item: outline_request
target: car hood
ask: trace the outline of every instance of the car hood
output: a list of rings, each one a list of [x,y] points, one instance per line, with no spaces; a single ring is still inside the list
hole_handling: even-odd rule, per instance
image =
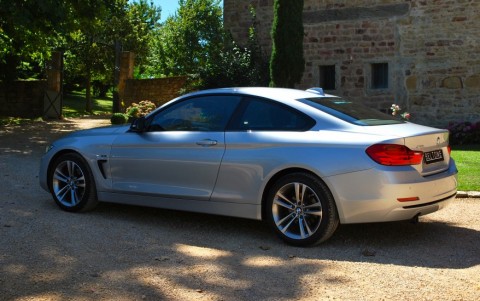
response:
[[[81,130],[72,133],[66,136],[66,138],[73,138],[90,136],[100,136],[117,135],[121,133],[125,133],[129,129],[130,125],[123,125],[119,126],[110,126]]]

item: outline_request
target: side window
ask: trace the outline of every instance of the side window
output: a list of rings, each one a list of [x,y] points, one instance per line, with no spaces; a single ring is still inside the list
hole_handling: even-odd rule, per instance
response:
[[[227,124],[233,112],[241,100],[240,96],[202,96],[189,99],[176,103],[161,111],[152,118],[148,126],[149,131],[224,131]]]
[[[243,111],[235,121],[231,130],[240,131],[305,131],[311,128],[315,124],[314,120],[302,113],[283,105],[263,100],[250,98],[252,99],[246,99],[247,103]]]

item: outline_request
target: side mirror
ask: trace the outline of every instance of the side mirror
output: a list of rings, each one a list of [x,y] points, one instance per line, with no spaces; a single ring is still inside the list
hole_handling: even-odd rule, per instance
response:
[[[135,132],[144,132],[146,128],[145,121],[145,117],[139,117],[141,118],[134,119],[131,124],[130,129],[130,131]]]

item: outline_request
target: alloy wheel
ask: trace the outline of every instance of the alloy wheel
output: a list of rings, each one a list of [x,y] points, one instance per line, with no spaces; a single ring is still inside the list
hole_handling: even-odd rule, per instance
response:
[[[52,185],[54,195],[61,204],[67,207],[72,207],[78,204],[83,198],[86,190],[86,184],[84,172],[79,165],[72,161],[62,161],[56,168],[53,174]]]
[[[272,213],[275,224],[278,230],[290,239],[304,239],[308,238],[316,233],[320,226],[322,221],[323,213],[321,201],[313,189],[303,183],[293,182],[282,186],[275,194],[272,204]]]

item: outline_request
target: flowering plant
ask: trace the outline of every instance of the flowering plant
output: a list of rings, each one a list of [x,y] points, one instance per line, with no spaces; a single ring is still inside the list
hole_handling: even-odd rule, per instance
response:
[[[480,121],[475,123],[467,122],[449,122],[448,129],[450,133],[450,143],[453,145],[471,144],[480,143]]]
[[[138,103],[134,103],[126,109],[126,114],[132,117],[139,118],[137,117],[142,117],[146,115],[155,109],[156,107],[155,103],[152,102],[147,100],[143,100]]]
[[[396,104],[392,104],[391,108],[389,109],[392,111],[392,115],[394,116],[398,116],[403,119],[405,120],[409,120],[411,116],[411,114],[410,113],[405,111],[403,113],[400,106]]]

